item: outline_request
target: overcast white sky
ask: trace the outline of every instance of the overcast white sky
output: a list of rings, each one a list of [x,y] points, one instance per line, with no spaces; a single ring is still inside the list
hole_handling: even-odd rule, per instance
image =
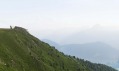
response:
[[[3,27],[7,27],[10,25],[16,26],[15,25],[21,26],[26,28],[31,32],[36,35],[42,38],[48,38],[49,35],[56,35],[67,34],[72,33],[77,31],[81,31],[89,28],[97,24],[101,25],[104,27],[112,29],[118,29],[119,27],[119,0],[1,0],[0,3],[0,26]],[[66,35],[62,35],[64,36]]]

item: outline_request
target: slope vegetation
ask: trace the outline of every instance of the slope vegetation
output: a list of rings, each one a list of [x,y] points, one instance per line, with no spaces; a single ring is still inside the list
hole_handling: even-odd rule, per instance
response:
[[[0,29],[0,71],[116,71],[116,70],[112,68],[105,65],[92,63],[88,61],[86,61],[82,59],[77,58],[73,56],[69,56],[65,55],[57,50],[53,47],[46,43],[41,41],[27,32],[26,29],[19,27],[14,27],[16,28],[6,29]]]

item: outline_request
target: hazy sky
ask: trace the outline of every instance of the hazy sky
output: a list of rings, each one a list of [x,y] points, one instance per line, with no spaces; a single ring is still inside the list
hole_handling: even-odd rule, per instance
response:
[[[0,3],[0,26],[3,27],[7,27],[10,25],[16,26],[15,25],[21,26],[26,28],[31,32],[36,35],[39,35],[39,37],[44,38],[48,37],[50,35],[56,35],[67,34],[72,33],[77,31],[81,31],[92,27],[93,26],[97,24],[107,28],[108,29],[118,29],[119,27],[119,0],[1,0]],[[58,35],[57,37],[53,37],[56,38],[60,38]],[[62,35],[64,36],[66,35]]]

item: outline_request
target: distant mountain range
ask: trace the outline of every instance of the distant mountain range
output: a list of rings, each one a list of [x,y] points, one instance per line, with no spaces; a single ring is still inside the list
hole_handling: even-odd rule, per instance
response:
[[[119,36],[118,38],[119,34],[119,30],[115,30],[111,29],[108,28],[108,29],[98,25],[99,26],[95,26],[89,29],[82,31],[73,33],[62,39],[62,43],[67,44],[77,44],[81,43],[79,44],[91,43],[100,41],[101,42],[108,44],[113,47],[116,48],[118,48],[119,50],[118,46],[119,48]]]
[[[97,42],[82,44],[74,44],[60,45],[55,42],[50,41],[46,40],[48,41],[44,41],[46,42],[53,46],[54,46],[59,50],[63,52],[68,55],[72,55],[77,57],[89,60],[93,62],[107,64],[111,66],[118,67],[119,67],[117,64],[118,58],[119,60],[119,56],[118,53],[119,55],[119,50],[116,49],[111,47],[111,46],[105,43],[101,42]]]

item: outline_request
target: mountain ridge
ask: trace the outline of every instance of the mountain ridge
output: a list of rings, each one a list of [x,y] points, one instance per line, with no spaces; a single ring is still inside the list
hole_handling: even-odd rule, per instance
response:
[[[14,27],[16,28],[6,29],[0,29],[0,71],[118,71],[114,69],[113,68],[102,64],[98,64],[92,63],[88,61],[86,61],[82,59],[77,58],[74,56],[68,56],[63,54],[65,53],[60,52],[53,47],[46,43],[40,40],[32,35],[25,29],[21,27]]]
[[[91,42],[93,43],[89,42],[91,43],[77,44],[71,44],[59,45],[58,48],[59,46],[58,50],[68,55],[76,56],[77,57],[88,60],[95,63],[100,63],[109,65],[115,67],[113,68],[118,68],[118,61],[119,57],[118,59],[119,56],[117,55],[119,51],[119,50],[118,50],[107,44],[103,42],[98,42],[100,41],[96,42]],[[54,45],[55,46],[52,42],[52,44],[47,41],[47,43],[51,44],[49,45]],[[56,42],[55,43],[56,45]]]

